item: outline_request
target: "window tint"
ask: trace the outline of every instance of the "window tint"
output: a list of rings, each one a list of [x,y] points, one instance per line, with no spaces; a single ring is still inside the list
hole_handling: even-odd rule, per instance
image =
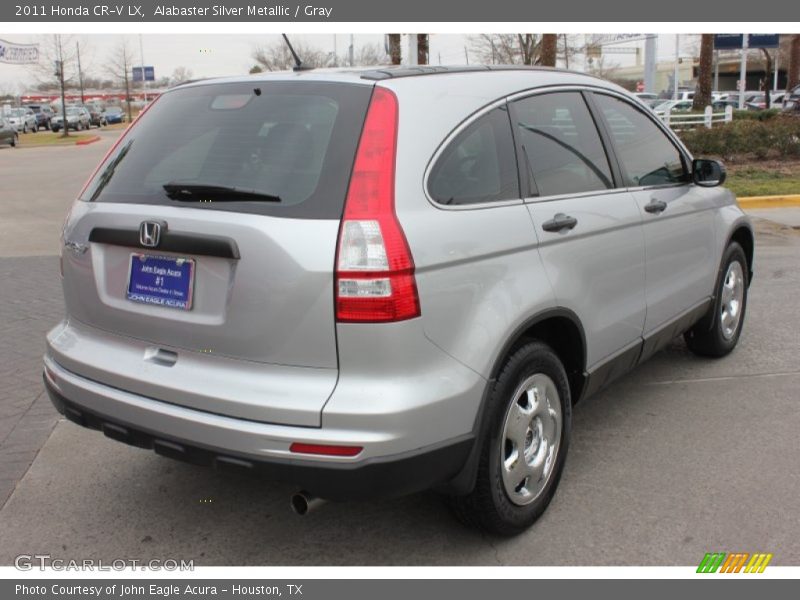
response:
[[[440,156],[429,177],[429,193],[434,200],[443,204],[461,205],[520,198],[513,140],[506,107],[495,109],[473,122],[453,140]]]
[[[627,185],[634,186],[649,186],[679,183],[687,180],[685,169],[681,155],[678,150],[661,129],[648,117],[622,100],[602,94],[595,94],[595,99],[607,122]]]
[[[527,164],[532,182],[533,195],[545,196],[577,193],[614,187],[607,157],[598,132],[583,97],[578,92],[539,94],[514,102],[512,112],[517,134],[522,150],[523,164]]]
[[[101,202],[164,204],[211,210],[223,210],[305,218],[340,218],[356,149],[371,93],[368,86],[310,82],[256,82],[250,83],[215,84],[181,88],[163,94],[101,167],[82,199]],[[174,182],[232,188],[278,197],[280,202],[238,201],[183,203],[169,199],[164,185]]]

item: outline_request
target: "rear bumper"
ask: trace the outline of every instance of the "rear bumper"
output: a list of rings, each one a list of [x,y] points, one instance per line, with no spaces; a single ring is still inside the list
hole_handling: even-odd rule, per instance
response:
[[[108,437],[176,459],[222,469],[244,470],[262,474],[272,479],[292,483],[318,496],[332,500],[392,497],[418,492],[450,481],[463,469],[472,448],[474,437],[470,434],[406,452],[351,461],[297,458],[288,452],[289,440],[317,438],[323,443],[335,441],[338,432],[320,429],[274,425],[232,418],[194,410],[138,396],[85,379],[64,369],[46,356],[44,382],[51,400],[58,411],[71,421],[88,428],[100,430]],[[286,448],[283,453],[275,449]]]

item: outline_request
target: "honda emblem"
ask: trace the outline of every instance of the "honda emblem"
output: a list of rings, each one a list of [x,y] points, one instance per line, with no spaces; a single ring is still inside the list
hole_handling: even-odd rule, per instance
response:
[[[141,245],[147,247],[157,247],[160,242],[162,224],[154,221],[145,221],[141,223],[139,233],[139,240]]]

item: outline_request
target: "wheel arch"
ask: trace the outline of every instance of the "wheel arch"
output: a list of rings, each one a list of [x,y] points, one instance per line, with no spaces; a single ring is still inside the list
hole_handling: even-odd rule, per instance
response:
[[[442,492],[455,495],[462,495],[470,493],[474,487],[477,475],[479,459],[487,431],[486,417],[488,398],[499,374],[506,361],[517,349],[534,340],[541,341],[549,345],[563,363],[568,377],[572,405],[581,398],[586,385],[586,341],[584,328],[577,314],[564,307],[555,307],[531,316],[518,325],[509,335],[494,360],[490,376],[487,382],[473,429],[474,435],[474,443],[468,458],[460,472],[449,482],[437,488]]]
[[[536,314],[523,321],[511,334],[495,358],[490,376],[490,382],[495,381],[507,358],[523,345],[535,340],[541,341],[549,345],[563,363],[569,379],[572,402],[574,403],[580,398],[585,382],[586,356],[586,340],[584,328],[577,314],[564,307],[557,307]]]
[[[737,242],[743,248],[747,260],[748,276],[748,286],[753,278],[753,267],[755,244],[754,234],[750,225],[745,222],[739,222],[733,229],[726,243],[725,248],[732,242]]]

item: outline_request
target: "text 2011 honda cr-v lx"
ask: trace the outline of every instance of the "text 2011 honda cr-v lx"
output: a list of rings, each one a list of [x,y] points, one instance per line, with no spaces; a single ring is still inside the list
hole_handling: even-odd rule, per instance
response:
[[[521,531],[542,514],[553,495],[567,458],[572,406],[644,360],[681,333],[694,353],[722,357],[736,346],[743,324],[754,247],[752,227],[723,183],[725,171],[716,161],[693,159],[681,143],[648,109],[618,87],[585,75],[554,70],[479,67],[288,73],[187,83],[162,94],[113,147],[74,204],[64,226],[62,267],[67,316],[48,336],[44,379],[54,403],[67,418],[121,441],[193,462],[261,471],[325,499],[397,495],[434,487],[447,494],[461,519],[505,535]]]

